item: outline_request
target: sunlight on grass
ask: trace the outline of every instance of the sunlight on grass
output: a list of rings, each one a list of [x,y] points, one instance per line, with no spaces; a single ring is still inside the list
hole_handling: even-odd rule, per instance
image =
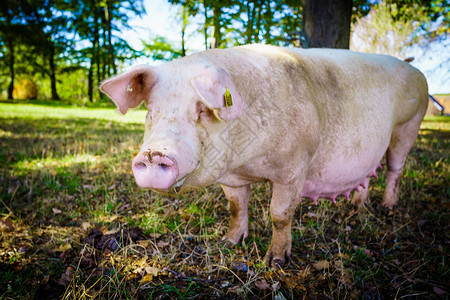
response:
[[[97,155],[85,154],[77,154],[73,155],[68,155],[61,157],[55,158],[51,157],[31,159],[27,159],[20,161],[13,165],[13,169],[16,170],[15,175],[23,175],[31,171],[39,171],[43,169],[52,170],[56,173],[57,171],[64,170],[71,167],[75,165],[82,166],[85,168],[92,167],[96,166],[101,160],[101,157]]]
[[[431,130],[437,130],[446,132],[450,132],[450,116],[425,116],[424,120],[422,121],[421,128],[422,131]]]
[[[113,108],[98,108],[68,107],[56,107],[43,105],[25,104],[18,105],[16,104],[0,103],[0,118],[25,118],[30,119],[52,118],[59,119],[82,118],[111,121],[116,121],[124,123],[144,123],[145,117],[147,111],[139,108],[129,110],[126,115],[121,115]]]

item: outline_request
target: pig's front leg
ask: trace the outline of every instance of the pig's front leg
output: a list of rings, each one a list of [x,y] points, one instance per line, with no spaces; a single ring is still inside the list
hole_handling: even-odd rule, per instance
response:
[[[290,256],[291,252],[292,237],[291,232],[291,223],[297,206],[298,206],[303,183],[299,184],[282,185],[274,183],[273,186],[273,193],[270,206],[270,210],[273,228],[272,240],[264,260],[267,266],[270,265],[275,268],[280,268],[285,263],[285,258]]]
[[[240,187],[230,187],[223,185],[221,185],[227,199],[228,199],[230,206],[230,220],[228,232],[224,238],[224,240],[228,241],[235,245],[238,244],[242,237],[243,241],[248,235],[248,206],[250,195],[250,189],[249,185],[245,185]]]

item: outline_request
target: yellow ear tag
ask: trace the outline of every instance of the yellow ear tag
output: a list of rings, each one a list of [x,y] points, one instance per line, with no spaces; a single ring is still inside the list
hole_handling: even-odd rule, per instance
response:
[[[230,91],[226,88],[224,97],[225,99],[225,107],[229,107],[233,105],[232,97]]]

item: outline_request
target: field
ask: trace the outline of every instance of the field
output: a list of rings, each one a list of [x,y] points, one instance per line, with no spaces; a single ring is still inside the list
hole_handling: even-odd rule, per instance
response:
[[[306,198],[296,211],[293,226],[293,253],[290,263],[282,270],[275,271],[265,267],[262,261],[271,239],[271,222],[269,217],[270,187],[267,183],[253,184],[249,213],[249,236],[242,245],[231,247],[220,242],[228,226],[229,213],[226,200],[219,186],[215,185],[174,198],[143,190],[136,186],[131,171],[131,159],[138,152],[142,140],[145,111],[139,109],[120,117],[112,108],[79,108],[47,102],[0,103],[0,299],[192,299],[443,299],[448,298],[450,283],[449,264],[450,242],[450,117],[427,117],[424,121],[417,141],[407,161],[400,187],[400,199],[398,208],[390,212],[379,206],[383,193],[385,176],[383,170],[378,180],[373,178],[369,204],[360,208],[342,198],[335,204],[320,198],[318,207]]]

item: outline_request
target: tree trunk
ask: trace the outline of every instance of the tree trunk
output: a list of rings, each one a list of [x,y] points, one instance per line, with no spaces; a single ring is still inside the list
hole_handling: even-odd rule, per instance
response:
[[[220,30],[221,28],[220,23],[221,11],[221,7],[219,7],[217,3],[213,8],[213,23],[212,32],[211,37],[212,35],[211,42],[211,49],[215,49],[220,47],[221,42],[221,34]]]
[[[106,1],[105,12],[105,18],[107,23],[108,39],[108,44],[110,57],[110,61],[113,72],[113,75],[116,75],[117,73],[115,62],[114,47],[113,49],[112,40],[111,23],[111,19],[109,7],[108,2],[110,1]]]
[[[14,83],[15,75],[15,71],[14,66],[15,58],[14,45],[11,37],[10,36],[7,40],[10,54],[9,62],[10,76],[10,83],[8,87],[8,99],[12,100],[13,98]]]
[[[95,1],[93,1],[94,5],[94,19],[95,23],[94,30],[94,37],[95,55],[96,73],[97,79],[97,83],[99,86],[102,80],[101,76],[100,61],[100,55],[99,34],[99,16],[97,6],[95,5]],[[103,97],[103,93],[98,88],[99,98],[100,99],[104,98]]]
[[[90,64],[88,74],[88,93],[89,101],[92,102],[93,102],[93,68],[94,60],[93,53],[90,60]]]
[[[352,10],[352,0],[304,0],[303,11],[303,21],[304,31],[306,36],[308,48],[316,47],[337,48],[349,49],[350,33],[350,26]]]
[[[267,0],[266,4],[267,10],[265,14],[266,23],[265,24],[265,43],[266,43],[270,44],[271,40],[271,35],[270,30],[272,26],[273,14],[270,4],[271,1]]]
[[[13,32],[13,30],[11,30],[11,18],[12,18],[7,8],[9,6],[7,5],[2,5],[2,14],[6,19],[5,28],[6,26],[6,38],[5,38],[9,52],[10,55],[8,65],[10,72],[10,83],[7,90],[8,95],[8,99],[12,100],[13,99],[13,95],[15,75],[14,62],[15,64],[15,55],[13,37],[15,36]]]
[[[254,32],[255,37],[254,39],[255,43],[259,43],[260,41],[259,35],[261,23],[261,17],[262,3],[259,1],[255,1],[255,6],[257,6],[256,19],[256,23],[255,34]]]
[[[56,82],[56,77],[55,64],[54,60],[55,50],[53,42],[50,42],[50,48],[49,59],[50,71],[51,89],[52,99],[56,100],[60,100],[60,98],[58,94],[57,95]]]
[[[204,16],[205,20],[204,23],[204,34],[205,50],[209,49],[208,48],[208,31],[207,33],[208,27],[208,22],[207,5],[206,0],[203,1],[204,11]]]
[[[111,75],[109,72],[109,67],[107,70],[107,62],[105,58],[108,54],[108,52],[106,49],[106,30],[103,29],[102,36],[102,45],[101,50],[102,48],[101,56],[102,72],[101,76],[102,80]],[[103,21],[102,22],[103,24]]]
[[[246,42],[247,44],[252,43],[253,39],[254,31],[254,19],[256,12],[255,14],[256,6],[256,5],[253,1],[253,7],[251,7],[250,3],[252,2],[248,1],[247,4],[247,18],[248,20],[246,26]]]
[[[183,57],[186,56],[185,41],[185,37],[186,29],[188,22],[188,13],[186,10],[186,6],[182,4],[181,11],[182,16],[182,21],[181,40],[181,54]]]

